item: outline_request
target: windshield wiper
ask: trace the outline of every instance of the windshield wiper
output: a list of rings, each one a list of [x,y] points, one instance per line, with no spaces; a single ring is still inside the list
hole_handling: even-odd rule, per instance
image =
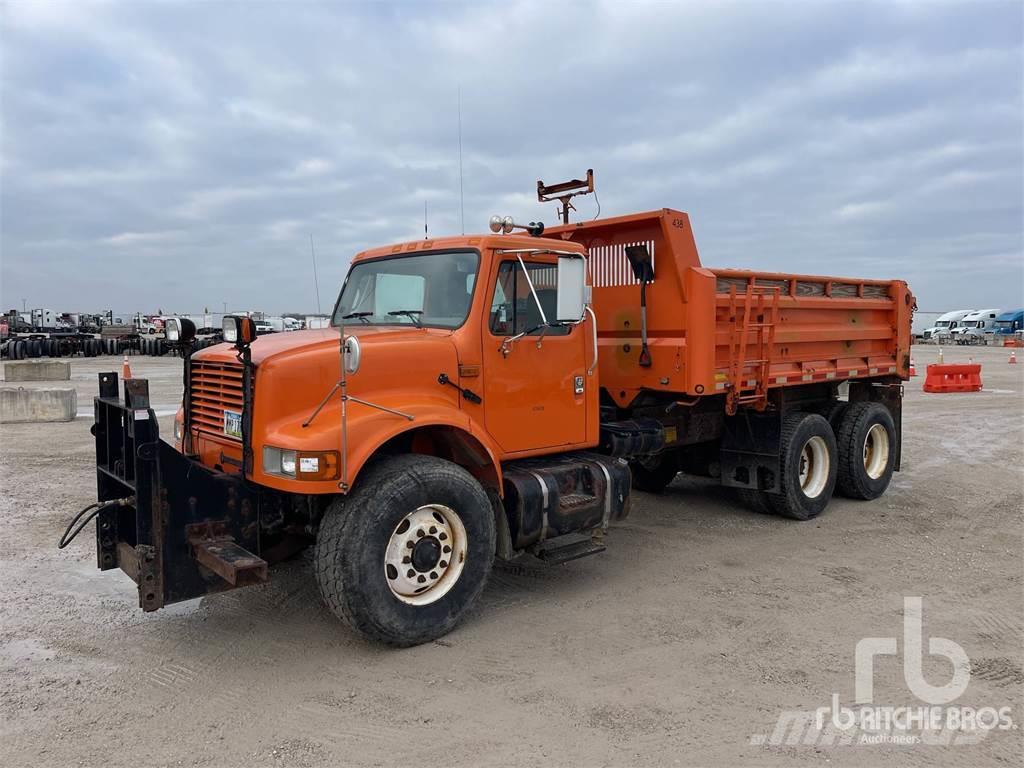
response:
[[[388,312],[388,316],[407,316],[418,328],[423,327],[418,317],[418,316],[423,314],[423,310],[396,310]]]
[[[369,311],[358,311],[356,312],[352,312],[342,316],[343,320],[358,318],[361,322],[367,324],[371,323],[366,318],[372,315],[373,313]]]

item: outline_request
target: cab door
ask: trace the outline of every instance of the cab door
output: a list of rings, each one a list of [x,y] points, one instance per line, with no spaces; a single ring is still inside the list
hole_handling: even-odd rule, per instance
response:
[[[586,375],[586,342],[583,325],[542,328],[542,315],[526,278],[527,272],[548,321],[555,320],[557,267],[554,257],[524,259],[526,274],[518,259],[512,257],[499,263],[486,307],[488,311],[483,330],[483,354],[485,423],[490,434],[506,453],[514,453],[581,445],[587,441],[587,386],[596,386],[593,378]],[[526,335],[511,343],[506,339],[528,331]]]

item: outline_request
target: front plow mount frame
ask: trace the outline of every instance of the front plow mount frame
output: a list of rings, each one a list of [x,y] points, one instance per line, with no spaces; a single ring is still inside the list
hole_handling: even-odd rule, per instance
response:
[[[118,376],[114,373],[100,373],[92,430],[96,445],[97,489],[99,502],[134,497],[134,504],[101,509],[96,519],[97,566],[102,570],[120,568],[137,583],[140,607],[149,612],[191,598],[267,581],[267,562],[261,559],[260,492],[239,476],[212,471],[160,439],[157,417],[150,405],[147,379],[125,379],[123,401],[118,396]]]

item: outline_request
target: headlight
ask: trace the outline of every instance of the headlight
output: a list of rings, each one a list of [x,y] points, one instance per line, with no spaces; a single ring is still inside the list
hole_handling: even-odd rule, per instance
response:
[[[263,471],[268,474],[303,480],[327,480],[338,479],[339,455],[336,451],[315,452],[298,452],[294,450],[265,446],[263,450]]]
[[[263,469],[265,473],[280,475],[294,478],[296,466],[296,452],[293,450],[282,449],[268,446],[263,447]]]
[[[232,316],[224,316],[222,323],[222,329],[224,341],[229,343],[233,343],[237,342],[238,336],[238,325],[237,318]]]
[[[167,341],[188,343],[194,340],[196,335],[196,327],[193,321],[187,318],[167,318],[164,324],[164,330]]]

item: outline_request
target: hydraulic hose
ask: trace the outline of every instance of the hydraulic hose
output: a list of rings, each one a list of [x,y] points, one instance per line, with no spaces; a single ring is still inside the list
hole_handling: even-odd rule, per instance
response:
[[[58,549],[62,549],[69,545],[89,522],[101,511],[114,506],[128,506],[134,503],[135,497],[126,497],[126,498],[110,500],[105,502],[94,502],[78,512],[70,522],[58,543]]]

